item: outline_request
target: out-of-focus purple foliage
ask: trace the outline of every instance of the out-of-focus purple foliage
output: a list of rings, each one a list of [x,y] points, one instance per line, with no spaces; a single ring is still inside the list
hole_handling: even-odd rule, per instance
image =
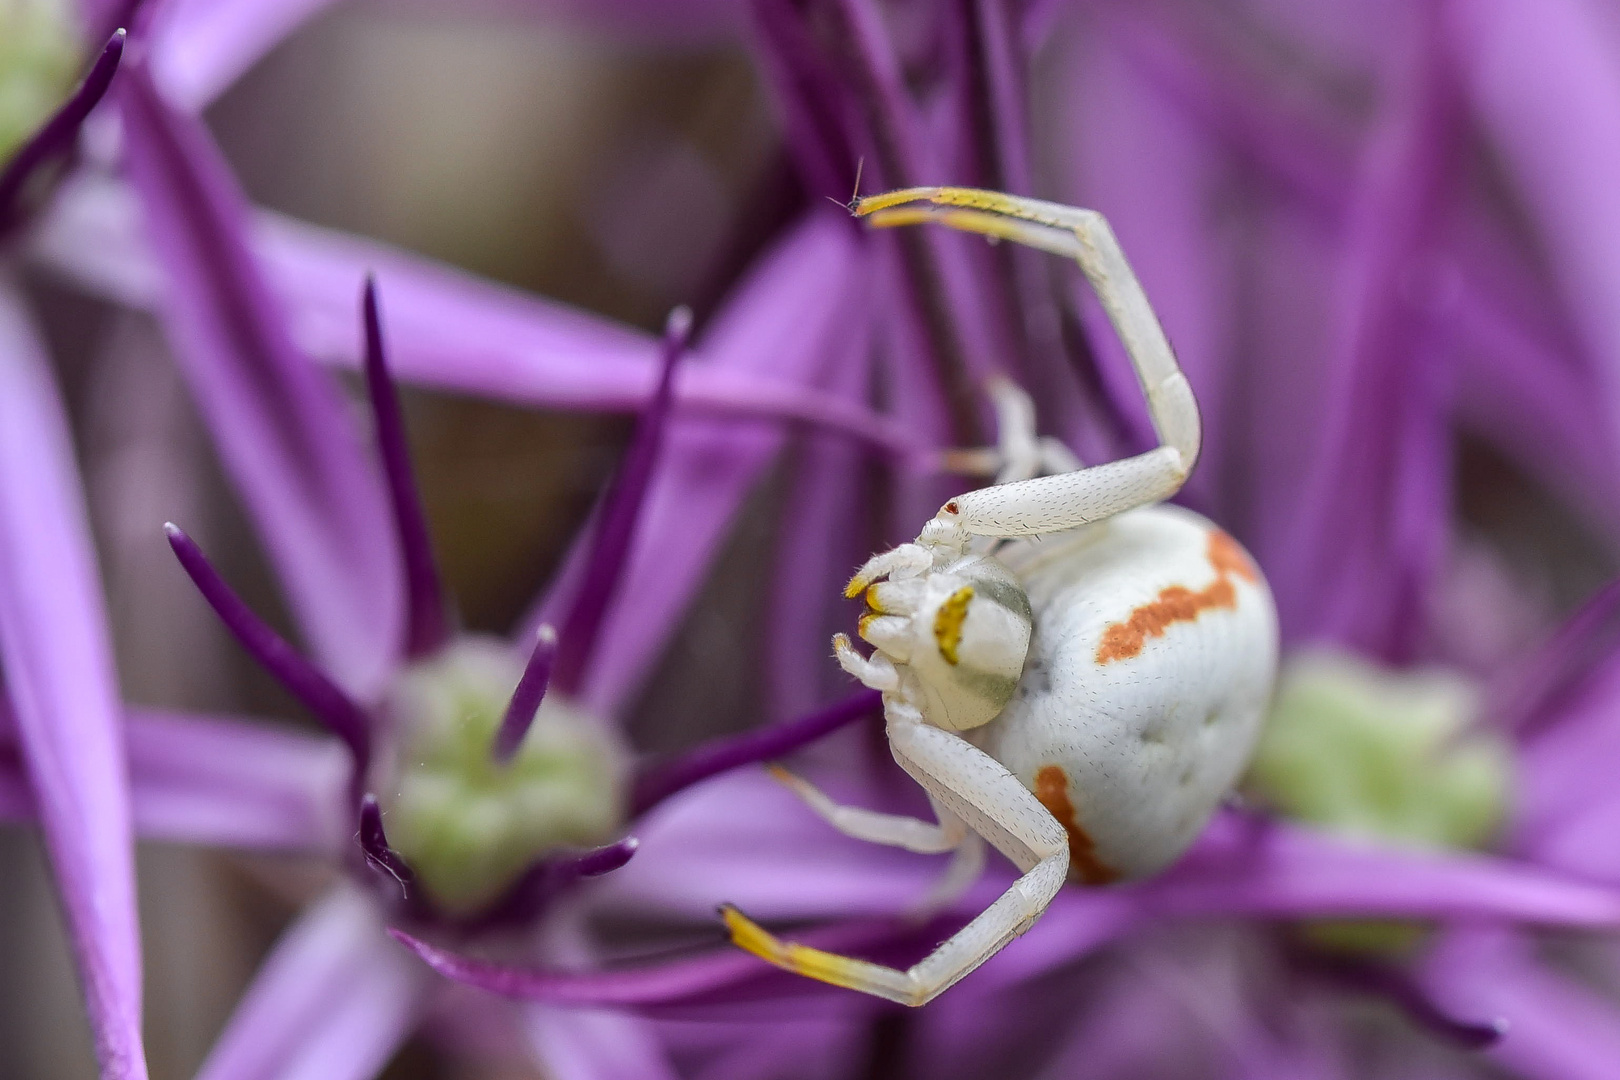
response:
[[[157,3],[114,82],[120,160],[79,169],[10,247],[119,302],[157,311],[221,458],[258,530],[310,659],[276,637],[253,648],[348,745],[236,719],[120,709],[80,488],[47,360],[10,276],[0,277],[0,638],[9,711],[0,727],[0,812],[39,820],[49,846],[106,1076],[144,1077],[130,835],[336,857],[355,870],[277,943],[203,1071],[208,1077],[371,1076],[422,1018],[460,994],[387,937],[384,924],[450,979],[523,999],[523,1030],[550,1074],[569,1077],[1101,1074],[1199,1068],[1230,1075],[1340,1076],[1354,1063],[1334,1006],[1347,991],[1382,996],[1446,1039],[1483,1043],[1496,1016],[1513,1024],[1490,1060],[1527,1077],[1603,1076],[1620,1056],[1620,1005],[1541,956],[1522,924],[1611,932],[1620,922],[1616,800],[1605,770],[1620,737],[1611,595],[1525,659],[1545,620],[1470,591],[1454,496],[1458,429],[1554,492],[1615,549],[1620,285],[1620,52],[1591,0],[1428,0],[1415,4],[1217,5],[1181,0],[881,5],[872,0],[488,5],[504,17],[569,18],[672,43],[739,35],[775,96],[801,205],[684,349],[402,253],[251,209],[196,113],[324,2]],[[898,1019],[887,1006],[779,974],[728,948],[667,961],[626,955],[587,930],[588,914],[707,924],[718,898],[773,920],[831,922],[805,939],[893,959],[917,954],[1007,886],[999,871],[924,928],[899,921],[936,872],[930,860],[838,841],[787,794],[749,771],[675,791],[870,713],[871,694],[824,706],[825,622],[870,520],[853,493],[874,459],[887,467],[888,537],[908,537],[956,483],[936,474],[937,450],[990,435],[981,379],[1009,372],[1036,395],[1041,425],[1094,461],[1140,448],[1150,436],[1119,350],[1074,279],[1035,257],[935,231],[864,236],[821,199],[844,200],[864,159],[863,189],[929,182],[976,184],[1096,207],[1109,216],[1175,344],[1205,412],[1206,456],[1183,498],[1245,539],[1273,581],[1290,644],[1330,642],[1395,663],[1432,662],[1519,679],[1499,713],[1519,762],[1512,825],[1494,855],[1384,847],[1245,812],[1225,811],[1181,864],[1155,881],[1109,890],[1066,889],[1030,934],[923,1012]],[[625,807],[640,842],[539,860],[517,915],[528,942],[484,955],[477,926],[390,902],[416,875],[389,843],[377,802],[363,798],[377,706],[406,663],[442,648],[449,632],[379,344],[388,333],[388,368],[408,382],[558,408],[647,412],[619,479],[516,640],[561,626],[554,687],[602,718],[622,716],[679,623],[745,498],[800,430],[773,593],[770,685],[780,713],[804,719],[640,770]],[[1398,964],[1303,955],[1282,921],[1335,916],[1421,920],[1442,929]],[[367,370],[383,467],[350,424],[338,385],[312,359]],[[110,68],[106,58],[14,167],[62,154]],[[259,630],[187,541],[176,548],[239,637]],[[388,304],[360,326],[353,297],[372,272]],[[83,12],[93,42],[128,15],[110,1]],[[1587,943],[1588,962],[1613,975],[1620,956],[1609,937]],[[849,777],[873,775],[859,750],[838,748]],[[882,773],[858,797],[903,801]],[[514,742],[533,713],[525,697],[510,709]]]

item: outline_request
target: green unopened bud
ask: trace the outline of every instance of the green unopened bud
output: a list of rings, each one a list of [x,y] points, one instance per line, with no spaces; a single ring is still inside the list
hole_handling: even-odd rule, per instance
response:
[[[75,37],[72,6],[57,0],[0,0],[0,166],[52,113],[71,92],[81,59],[79,44]]]
[[[1471,725],[1478,709],[1478,691],[1464,679],[1446,672],[1391,671],[1345,653],[1313,652],[1294,657],[1283,667],[1273,708],[1245,784],[1249,791],[1284,814],[1340,832],[1435,848],[1480,848],[1492,837],[1505,815],[1511,784],[1511,755],[1502,739]],[[1423,925],[1390,920],[1332,920],[1311,922],[1300,929],[1315,945],[1357,952],[1406,953],[1426,936]]]
[[[1511,756],[1503,740],[1470,725],[1478,711],[1478,691],[1460,676],[1438,671],[1394,671],[1345,654],[1320,652],[1299,655],[1284,666],[1273,708],[1246,783],[1250,790],[1284,814],[1343,832],[1437,848],[1476,848],[1489,841],[1505,815],[1511,784]]]
[[[593,847],[613,840],[622,822],[626,756],[607,727],[554,694],[547,696],[517,752],[505,764],[495,761],[491,745],[523,670],[523,660],[505,642],[487,638],[463,638],[428,660],[412,666],[393,688],[389,713],[401,736],[396,780],[382,797],[389,843],[404,857],[435,904],[449,915],[470,916],[500,897],[535,859],[555,849]]]

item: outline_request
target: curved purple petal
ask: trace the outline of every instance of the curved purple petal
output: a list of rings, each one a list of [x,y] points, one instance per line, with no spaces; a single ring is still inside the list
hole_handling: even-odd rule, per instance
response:
[[[377,1074],[416,1025],[432,988],[426,973],[384,935],[377,903],[355,887],[344,884],[308,910],[276,944],[198,1074],[197,1080],[369,1080]]]
[[[301,354],[248,246],[248,211],[231,175],[199,122],[177,112],[159,96],[144,65],[132,62],[119,82],[128,170],[144,210],[148,237],[167,278],[161,308],[172,344],[226,468],[239,487],[297,619],[316,654],[344,687],[364,698],[374,692],[398,655],[404,586],[382,485],[364,452],[336,387]],[[347,283],[349,318],[358,339],[352,305],[359,277]]]
[[[363,353],[353,313],[353,287],[373,270],[386,281],[390,299],[390,368],[399,380],[419,386],[553,408],[633,413],[643,407],[655,389],[657,346],[650,336],[380,244],[261,211],[256,217],[255,248],[287,310],[296,342],[319,360],[358,369]],[[69,179],[31,235],[33,255],[87,290],[138,308],[155,307],[163,294],[162,273],[138,233],[135,202],[125,185],[80,174]],[[680,411],[732,417],[793,421],[839,433],[915,466],[935,468],[933,445],[895,421],[836,395],[774,376],[767,367],[751,372],[700,362],[684,365],[675,387]]]
[[[140,1079],[146,1076],[141,1030],[141,967],[135,900],[130,799],[115,672],[95,558],[67,423],[46,359],[9,280],[0,275],[0,657],[18,743],[44,831],[105,1077]]]
[[[357,785],[369,769],[371,754],[371,722],[369,716],[319,668],[299,653],[246,605],[222,578],[196,544],[180,528],[168,523],[165,527],[169,543],[186,573],[235,639],[256,662],[314,714],[317,719],[344,742],[350,752]]]

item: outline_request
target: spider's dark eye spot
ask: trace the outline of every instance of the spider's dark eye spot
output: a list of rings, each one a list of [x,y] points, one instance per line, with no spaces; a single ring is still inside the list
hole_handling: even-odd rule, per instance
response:
[[[945,503],[944,512],[951,514],[960,514],[958,503],[954,500]]]

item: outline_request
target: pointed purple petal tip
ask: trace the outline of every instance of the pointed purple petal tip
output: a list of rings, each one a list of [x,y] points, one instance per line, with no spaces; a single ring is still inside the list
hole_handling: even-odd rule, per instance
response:
[[[492,744],[492,756],[500,764],[508,763],[521,745],[536,716],[549,684],[558,648],[558,638],[555,630],[548,624],[542,624],[537,633],[535,645]]]
[[[365,713],[316,666],[304,657],[248,607],[224,580],[200,548],[181,528],[172,523],[165,523],[164,530],[171,547],[189,577],[238,643],[262,666],[350,748],[357,784],[369,765],[370,723]]]

